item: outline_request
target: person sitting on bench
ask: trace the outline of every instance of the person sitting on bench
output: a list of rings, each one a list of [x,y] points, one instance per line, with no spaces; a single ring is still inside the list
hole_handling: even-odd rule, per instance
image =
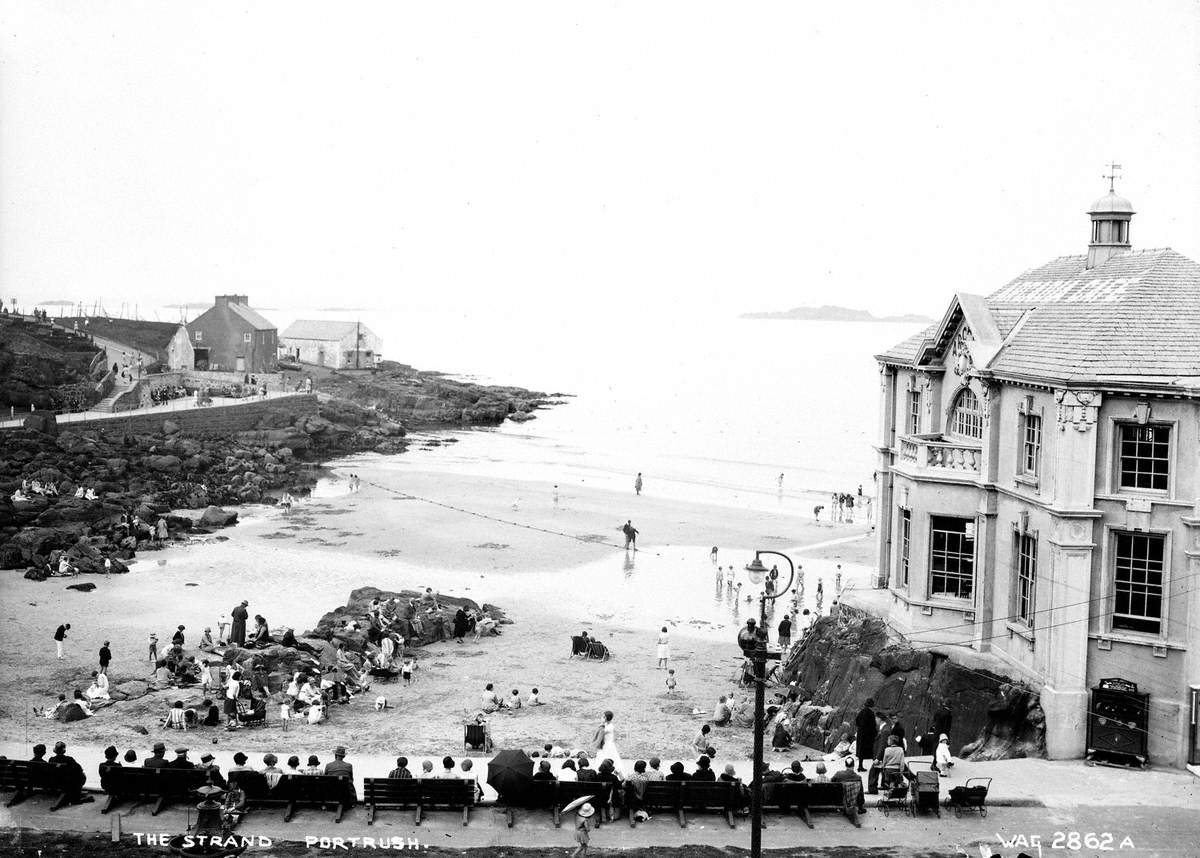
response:
[[[701,755],[698,759],[696,765],[696,769],[691,776],[691,780],[696,781],[704,781],[715,782],[716,778],[715,772],[711,769],[711,759],[706,755]]]
[[[853,781],[859,783],[858,798],[858,812],[863,814],[866,810],[865,801],[861,787],[862,783],[860,776],[855,772],[855,761],[853,757],[847,757],[845,761],[845,767],[834,774],[831,779],[833,782],[844,783]]]
[[[543,760],[539,762],[538,770],[533,776],[533,780],[538,781],[556,781],[557,779],[551,769],[551,763],[547,760]]]
[[[86,776],[82,768],[75,759],[66,754],[66,744],[61,741],[55,743],[53,756],[47,761],[51,764],[58,767],[59,781],[63,789],[66,800],[71,804],[76,804],[94,801],[93,796],[82,794],[82,789],[86,781]]]

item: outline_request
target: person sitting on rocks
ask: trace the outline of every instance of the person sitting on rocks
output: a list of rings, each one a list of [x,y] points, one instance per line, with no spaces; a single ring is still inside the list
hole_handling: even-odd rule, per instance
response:
[[[215,645],[211,633],[211,627],[205,627],[200,641],[198,645],[199,649],[206,652],[211,652],[215,651]]]
[[[500,633],[497,621],[485,611],[476,619],[473,639],[477,642],[483,635],[494,635],[498,636]]]
[[[92,671],[92,683],[85,692],[85,696],[90,700],[95,701],[105,701],[110,699],[109,690],[109,682],[106,675],[97,671]]]
[[[188,729],[188,721],[182,700],[176,700],[173,705],[168,711],[162,722],[162,726],[172,729],[183,730]]]
[[[265,618],[261,615],[255,615],[255,627],[250,638],[245,645],[248,648],[262,648],[271,645],[269,627]]]
[[[515,711],[521,709],[523,704],[520,695],[519,690],[514,688],[508,698],[503,702],[503,706],[510,711]]]

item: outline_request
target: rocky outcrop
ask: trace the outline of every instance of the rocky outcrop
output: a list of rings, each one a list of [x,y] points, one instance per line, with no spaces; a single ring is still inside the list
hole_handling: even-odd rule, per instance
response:
[[[422,592],[414,590],[386,591],[373,587],[364,587],[353,590],[345,606],[338,607],[322,616],[315,629],[305,633],[305,637],[344,641],[348,650],[360,652],[365,649],[367,642],[364,619],[368,612],[370,603],[375,599],[395,605],[395,628],[405,640],[406,646],[417,647],[452,637],[453,619],[458,608],[473,610],[478,616],[482,611],[502,625],[511,623],[500,608],[486,603],[482,606],[468,598],[437,595],[439,610],[434,611],[418,605]]]
[[[985,670],[968,668],[955,662],[945,653],[915,648],[892,638],[882,620],[843,606],[839,617],[821,617],[803,641],[792,650],[780,675],[785,682],[797,684],[801,700],[788,707],[798,743],[829,750],[844,731],[852,733],[855,716],[867,698],[874,698],[876,709],[902,721],[910,738],[932,726],[935,712],[944,704],[952,712],[951,751],[973,760],[1045,756],[1044,719],[1036,690],[1016,680]]]

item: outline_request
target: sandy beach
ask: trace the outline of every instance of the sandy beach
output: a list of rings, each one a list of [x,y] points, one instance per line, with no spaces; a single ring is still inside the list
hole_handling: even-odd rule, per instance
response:
[[[424,587],[499,605],[512,620],[500,637],[436,644],[416,651],[419,667],[413,686],[385,685],[332,712],[328,723],[228,733],[214,729],[188,735],[188,744],[217,742],[263,753],[324,753],[341,742],[361,753],[462,754],[462,727],[488,681],[504,692],[538,686],[547,706],[493,717],[492,728],[498,747],[585,747],[603,710],[614,710],[621,754],[691,758],[690,739],[719,695],[731,692],[740,659],[733,642],[736,629],[757,606],[716,583],[710,548],[719,546],[718,565],[744,567],[757,548],[788,552],[804,569],[809,604],[821,577],[829,605],[837,563],[842,565],[846,587],[863,581],[873,548],[864,525],[816,524],[788,512],[696,502],[576,484],[554,487],[548,483],[423,468],[418,463],[382,470],[354,460],[288,516],[268,507],[244,507],[239,525],[190,544],[142,554],[127,576],[85,578],[98,586],[91,594],[66,590],[62,578],[39,583],[10,576],[4,582],[4,622],[0,630],[12,689],[0,709],[0,740],[37,742],[57,739],[147,750],[154,740],[179,741],[157,724],[177,692],[168,690],[109,706],[89,720],[65,725],[31,718],[32,707],[50,704],[59,692],[86,687],[101,642],[111,640],[113,684],[149,676],[145,645],[150,631],[166,642],[177,624],[186,625],[190,644],[244,598],[276,628],[288,625],[302,632],[359,586]],[[603,664],[569,659],[569,636],[585,629],[609,644],[615,656]],[[669,697],[654,652],[659,627],[668,626],[679,692]],[[752,744],[749,729],[714,728],[719,758],[745,758]],[[630,518],[640,532],[637,553],[623,551],[618,527]],[[52,633],[60,622],[72,623],[64,661],[55,660]],[[348,494],[343,476],[352,469],[364,480],[360,491]],[[386,695],[393,708],[377,713],[371,704],[376,692]]]

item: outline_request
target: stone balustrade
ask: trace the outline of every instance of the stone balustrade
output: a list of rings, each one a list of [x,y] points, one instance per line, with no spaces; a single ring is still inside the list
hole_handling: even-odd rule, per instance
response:
[[[956,441],[949,441],[940,436],[913,435],[901,437],[898,442],[898,463],[901,468],[912,471],[944,471],[953,472],[953,476],[975,476],[981,472],[982,456],[982,446]]]

